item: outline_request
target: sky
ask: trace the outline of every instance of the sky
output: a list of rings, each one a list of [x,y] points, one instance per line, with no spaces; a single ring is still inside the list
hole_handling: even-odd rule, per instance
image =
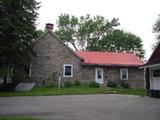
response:
[[[150,56],[152,52],[152,44],[154,43],[155,39],[155,35],[153,32],[153,26],[156,21],[157,18],[160,13],[160,9],[159,4],[160,6],[160,0],[36,0],[40,2],[41,2],[41,6],[39,10],[38,9],[39,17],[37,20],[37,25],[38,29],[44,29],[46,23],[53,23],[55,26],[55,30],[56,28],[56,20],[58,20],[58,16],[62,13],[67,13],[78,17],[80,16],[84,16],[87,14],[89,14],[93,16],[98,15],[104,16],[106,19],[110,20],[113,18],[119,18],[120,26],[119,28],[124,30],[128,32],[131,32],[136,35],[140,37],[143,41],[144,48],[146,52],[145,56],[147,60]]]

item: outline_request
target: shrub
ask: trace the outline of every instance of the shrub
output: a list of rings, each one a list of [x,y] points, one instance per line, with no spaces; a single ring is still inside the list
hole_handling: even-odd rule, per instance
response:
[[[67,87],[72,87],[73,85],[73,83],[69,81],[68,81],[64,83],[64,86]]]
[[[108,81],[107,86],[108,87],[113,87],[113,88],[117,87],[117,83],[114,81]]]
[[[93,82],[91,82],[89,86],[95,88],[99,88],[100,87],[99,83]]]
[[[20,71],[21,70],[16,70],[15,72],[14,70],[13,79],[15,83],[24,82],[32,82],[31,77],[26,73],[22,70]]]
[[[58,73],[57,72],[53,72],[51,77],[49,78],[48,79],[46,85],[48,87],[53,87],[58,86]]]
[[[76,80],[75,82],[74,80],[74,85],[77,86],[81,86],[81,85],[80,81]]]
[[[54,80],[50,79],[47,81],[47,83],[46,87],[55,87],[56,85]]]
[[[127,89],[131,87],[130,86],[128,83],[121,83],[121,85],[122,87]]]

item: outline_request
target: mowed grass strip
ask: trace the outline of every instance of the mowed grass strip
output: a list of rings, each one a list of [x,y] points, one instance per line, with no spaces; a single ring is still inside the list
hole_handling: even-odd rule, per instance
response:
[[[28,117],[13,117],[9,116],[11,117],[0,117],[0,120],[40,120],[40,119]]]
[[[96,94],[102,94],[111,93],[113,92],[111,91],[116,91],[112,93],[116,94],[122,94],[135,95],[146,96],[146,91],[142,89],[135,89],[131,88],[127,89],[121,87],[113,88],[102,87],[98,88],[94,88],[87,86],[82,86],[78,87],[72,86],[74,87],[64,87],[59,90],[57,87],[36,87],[31,90],[32,91],[15,92],[16,91],[10,92],[0,92],[0,96],[2,97],[19,96],[45,96],[62,95],[79,95]]]

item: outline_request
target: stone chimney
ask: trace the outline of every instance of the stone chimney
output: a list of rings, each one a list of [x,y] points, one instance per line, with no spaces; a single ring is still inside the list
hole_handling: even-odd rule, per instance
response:
[[[46,22],[46,27],[45,28],[47,31],[51,31],[52,33],[54,25],[55,24],[47,23]]]

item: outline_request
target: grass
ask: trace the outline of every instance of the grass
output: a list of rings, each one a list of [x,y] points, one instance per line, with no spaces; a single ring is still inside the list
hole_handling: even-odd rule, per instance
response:
[[[112,91],[115,91],[115,94],[120,94],[135,95],[146,96],[146,91],[142,89],[135,89],[131,88],[127,89],[121,87],[113,88],[102,87],[98,88],[92,88],[87,86],[75,87],[74,86],[72,87],[61,88],[59,91],[58,88],[54,87],[36,87],[31,90],[32,91],[15,92],[16,91],[12,92],[0,92],[0,97],[4,97],[17,96],[46,96],[63,95],[78,95],[95,94],[101,94],[112,93]]]
[[[41,119],[27,117],[4,117],[0,118],[0,120],[39,120]]]
[[[113,91],[116,91],[116,94],[122,94],[129,95],[133,95],[146,96],[147,95],[146,90],[142,89],[140,89],[128,88],[128,89],[120,87],[115,87],[117,88],[112,88]]]

